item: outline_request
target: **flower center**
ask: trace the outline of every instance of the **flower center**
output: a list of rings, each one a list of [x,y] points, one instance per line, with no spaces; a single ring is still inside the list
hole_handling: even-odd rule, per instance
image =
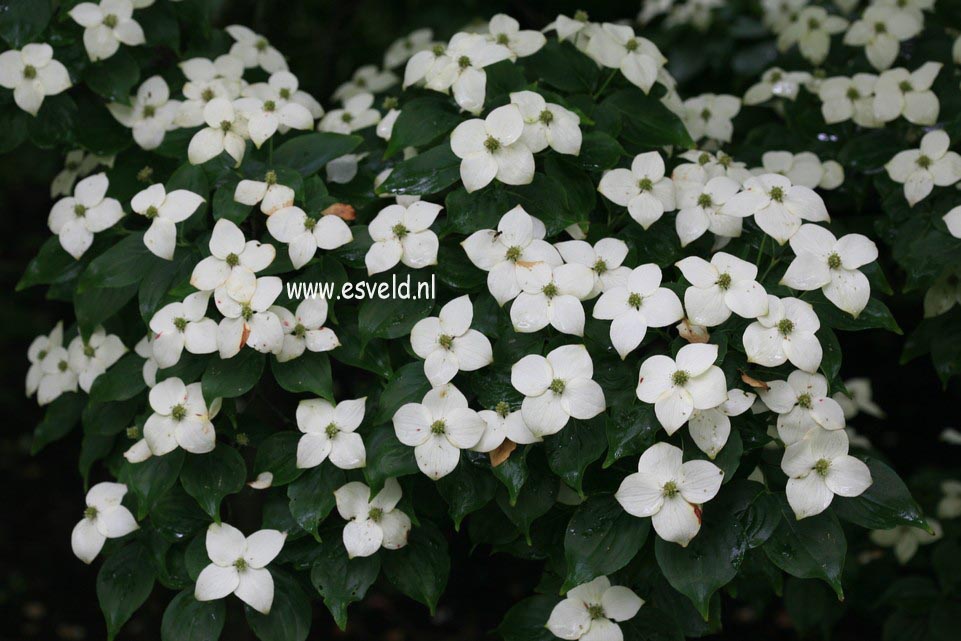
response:
[[[831,254],[828,258],[827,262],[830,269],[838,269],[841,267],[842,261],[839,255],[836,252]]]
[[[136,426],[132,426],[127,428],[126,428],[125,432],[128,439],[135,440],[139,439],[141,434],[140,429]]]
[[[729,289],[732,283],[732,278],[729,273],[721,273],[716,282],[719,288],[723,290]]]
[[[340,431],[338,427],[333,423],[331,423],[326,426],[325,431],[326,436],[331,439],[335,437],[338,433]]]
[[[642,191],[651,191],[653,187],[653,183],[651,179],[646,177],[638,181],[638,188]]]
[[[852,86],[853,87],[849,87],[846,93],[846,97],[850,100],[853,101],[857,100],[861,97],[859,92],[856,88]]]
[[[776,186],[771,188],[769,195],[771,199],[776,202],[783,202],[784,196],[784,191],[780,186]]]
[[[554,118],[554,114],[549,110],[545,109],[540,113],[539,117],[539,121],[544,124],[548,125],[552,122]]]
[[[277,183],[278,178],[276,172],[272,170],[268,170],[265,175],[265,183],[269,185],[273,185]]]
[[[96,354],[96,349],[89,345],[85,345],[83,350],[84,354],[87,358],[93,358]]]
[[[232,122],[225,120],[220,123],[220,128],[224,133],[229,132],[232,128]]]
[[[259,51],[265,51],[269,45],[268,41],[264,38],[259,38],[255,44],[255,48]]]
[[[636,310],[640,308],[643,303],[643,298],[640,294],[636,293],[631,293],[629,296],[627,301],[628,305]]]
[[[268,112],[272,112],[276,110],[276,103],[272,100],[268,100],[264,102],[263,107],[264,111]]]
[[[346,123],[350,123],[353,119],[353,115],[348,112],[344,112],[341,117],[341,120]]]
[[[367,86],[367,81],[365,78],[361,77],[359,78],[358,78],[354,81],[357,86],[362,88],[366,88]]]
[[[236,569],[240,571],[247,569],[248,565],[244,558],[239,558],[232,564]]]
[[[249,321],[252,317],[254,313],[252,309],[249,304],[244,304],[241,310],[241,316],[245,321]]]
[[[304,222],[304,226],[306,231],[312,231],[315,227],[318,221],[311,217],[307,217]]]
[[[237,266],[239,263],[239,256],[235,253],[231,253],[226,256],[225,262],[231,267]]]
[[[76,204],[74,207],[74,212],[77,217],[84,217],[87,209],[84,205],[80,204]]]
[[[136,177],[138,182],[150,184],[154,170],[151,166],[146,166],[139,170]]]
[[[703,120],[706,121],[710,120],[712,113],[710,109],[704,108],[706,109],[703,109],[700,115]]]
[[[187,412],[186,408],[182,404],[178,404],[172,408],[171,412],[171,416],[174,420],[179,421],[183,420],[186,416]]]
[[[542,292],[548,299],[555,297],[558,293],[558,289],[555,283],[551,282],[544,286]]]
[[[708,163],[711,159],[710,155],[706,153],[702,153],[698,158],[698,164],[703,166],[704,165]]]
[[[491,153],[496,152],[500,148],[501,144],[499,141],[492,136],[488,136],[484,143],[484,147]]]
[[[683,370],[678,370],[673,373],[672,378],[672,382],[674,386],[682,387],[686,385],[690,378],[689,374]]]
[[[574,16],[574,20],[581,22],[587,22],[589,19],[588,12],[581,10],[577,10]]]
[[[589,616],[592,620],[598,620],[596,619],[606,618],[604,610],[602,605],[596,604],[592,604],[587,607],[587,609]]]
[[[446,429],[446,423],[442,420],[435,420],[430,426],[430,430],[432,434],[436,435],[440,435],[445,433]]]
[[[555,394],[561,394],[564,392],[566,385],[564,380],[555,377],[549,385],[549,389]]]
[[[376,523],[380,522],[383,516],[383,511],[381,508],[373,507],[369,510],[368,518],[372,521]]]
[[[916,161],[916,164],[923,169],[926,169],[930,167],[932,163],[932,161],[929,157],[925,155],[920,155]]]
[[[506,259],[515,262],[519,260],[521,256],[523,251],[521,247],[517,246],[512,246],[508,248],[505,255]]]
[[[793,332],[794,328],[794,323],[789,319],[786,318],[779,321],[777,325],[778,332],[783,336],[788,336]]]
[[[900,90],[905,93],[913,91],[913,87],[909,81],[902,81],[899,85]]]
[[[445,49],[444,45],[440,44],[435,44],[431,50],[434,56],[439,56],[445,54]]]
[[[804,409],[812,409],[812,401],[810,393],[805,393],[798,396],[797,401],[797,405]]]
[[[119,21],[117,16],[113,14],[109,14],[103,18],[103,23],[104,25],[112,29],[116,27]]]
[[[808,29],[813,31],[819,29],[821,25],[820,21],[814,18],[810,18],[808,21]]]
[[[156,218],[159,212],[156,206],[150,205],[144,213],[144,216],[150,219]]]
[[[776,72],[772,73],[771,78],[770,77],[771,82],[779,82],[782,78],[783,77],[781,73],[776,71]]]
[[[278,93],[281,98],[288,101],[292,94],[291,90],[288,88],[281,88]]]
[[[733,161],[732,157],[723,153],[719,152],[718,155],[718,163],[726,169],[729,168]]]
[[[438,337],[438,342],[444,349],[451,350],[454,340],[452,336],[445,334]]]
[[[815,464],[813,469],[819,476],[824,477],[826,476],[828,472],[831,465],[831,461],[823,458],[818,460]]]
[[[879,21],[874,24],[874,29],[877,34],[882,34],[887,32],[887,27],[885,23]]]
[[[385,98],[382,104],[383,109],[387,110],[396,109],[399,105],[398,98],[391,96]]]
[[[466,69],[467,67],[471,66],[471,60],[468,56],[464,55],[459,57],[457,62],[459,67],[462,69]]]
[[[153,105],[145,105],[143,109],[143,118],[151,118],[155,116],[156,112],[156,107]]]
[[[180,332],[184,332],[188,323],[187,319],[181,317],[177,317],[179,318],[174,319],[173,323],[176,329]]]
[[[662,488],[662,493],[664,497],[669,499],[674,497],[678,495],[679,489],[675,481],[667,481]]]
[[[37,75],[37,71],[35,67],[31,65],[25,65],[23,72],[23,78],[30,80],[34,79]]]
[[[214,91],[210,88],[207,88],[202,91],[201,95],[201,99],[205,102],[209,102],[211,100],[216,96]]]
[[[84,511],[84,517],[91,520],[96,518],[98,514],[97,508],[93,506],[88,506]]]
[[[502,418],[506,418],[510,412],[510,405],[504,401],[500,401],[496,406],[494,411]]]
[[[392,232],[398,239],[402,239],[409,234],[409,230],[402,224],[398,223],[392,227]]]
[[[598,259],[593,266],[593,270],[598,274],[602,274],[608,271],[608,267],[603,259]]]
[[[69,365],[67,361],[61,360],[58,364],[57,366],[59,370],[59,371],[64,372],[68,370]]]
[[[46,356],[49,353],[45,350],[41,350],[38,355],[39,359],[39,360],[43,360]]]
[[[307,330],[305,326],[301,323],[297,323],[290,334],[299,338],[304,336]]]
[[[708,208],[712,206],[712,197],[708,193],[703,193],[698,197],[697,204],[698,206],[704,208]]]
[[[636,51],[639,47],[639,42],[634,38],[632,38],[625,43],[625,49],[629,52]]]
[[[505,46],[509,44],[509,38],[506,34],[500,33],[502,34],[497,34],[496,39],[496,43],[501,45],[505,45]]]

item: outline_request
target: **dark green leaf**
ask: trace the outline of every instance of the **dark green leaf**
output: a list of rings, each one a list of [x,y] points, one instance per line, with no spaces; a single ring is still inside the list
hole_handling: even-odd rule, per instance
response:
[[[421,525],[413,528],[410,533],[407,545],[398,550],[388,551],[383,555],[382,564],[386,578],[404,594],[427,606],[433,615],[438,601],[446,586],[450,569],[450,561],[447,542],[440,530],[429,521],[422,520]]]
[[[497,630],[498,633],[504,641],[553,641],[557,639],[545,626],[553,609],[560,600],[556,597],[541,595],[537,595],[523,600],[512,607],[507,613]]]
[[[367,591],[376,579],[380,570],[380,560],[378,556],[349,558],[340,538],[333,538],[320,546],[320,553],[312,567],[310,575],[311,581],[322,597],[326,606],[342,631],[346,628],[348,605],[363,599]]]
[[[282,144],[274,151],[273,160],[278,165],[294,169],[304,176],[312,175],[325,166],[328,162],[351,152],[361,144],[362,140],[359,136],[351,136],[327,132],[316,132],[307,134],[302,134]]]
[[[414,157],[399,163],[394,167],[389,176],[376,190],[378,194],[415,195],[427,195],[439,192],[460,180],[460,159],[451,151],[449,142],[445,141],[437,146]]]
[[[449,101],[432,97],[424,97],[405,102],[400,114],[394,124],[385,155],[390,157],[408,147],[423,147],[447,135],[463,120],[451,107]]]
[[[840,518],[869,529],[888,529],[901,525],[905,525],[925,529],[929,529],[920,507],[911,495],[910,491],[894,470],[879,460],[869,457],[864,459],[871,472],[872,484],[865,492],[856,497],[850,498],[838,496],[834,500],[834,510]]]
[[[614,408],[606,420],[606,429],[609,448],[604,467],[608,467],[621,458],[640,454],[654,443],[656,433],[661,427],[654,414],[653,406],[645,404],[632,407],[624,408]]]
[[[142,462],[134,464],[128,462],[121,468],[120,480],[127,485],[138,500],[137,511],[138,520],[144,518],[159,499],[176,484],[184,459],[184,451],[179,448],[163,456],[154,456]]]
[[[551,438],[545,440],[545,449],[550,469],[565,483],[579,493],[582,493],[582,484],[585,471],[589,465],[602,457],[607,446],[605,435],[603,416],[585,421],[572,419],[561,431]]]
[[[90,89],[108,101],[128,105],[134,88],[140,77],[140,71],[138,65],[131,55],[122,48],[108,59],[92,63],[84,72],[84,81]]]
[[[626,513],[614,497],[610,495],[596,495],[578,506],[565,531],[564,546],[567,564],[566,589],[585,583],[599,576],[612,574],[627,565],[640,550],[647,538],[650,528],[650,520],[638,518]]]
[[[287,491],[290,513],[302,528],[319,540],[317,532],[318,526],[330,513],[335,506],[334,492],[346,483],[344,472],[329,463],[323,463],[317,467],[309,470],[289,485]]]
[[[77,424],[80,420],[85,401],[82,395],[77,393],[65,393],[52,402],[45,412],[43,421],[38,425],[35,431],[31,448],[31,454],[37,454],[47,445],[66,436]]]
[[[306,351],[300,357],[284,362],[271,359],[271,369],[275,379],[282,388],[293,393],[309,392],[333,402],[333,385],[329,357],[324,353]]]
[[[97,597],[106,620],[108,640],[113,640],[120,629],[146,600],[152,590],[154,583],[154,566],[147,548],[137,541],[126,546],[108,558],[98,573],[96,587]]]
[[[173,598],[165,610],[161,624],[161,641],[216,641],[220,637],[225,621],[225,604],[224,600],[202,602],[195,600],[193,588],[188,588]]]
[[[309,633],[312,617],[310,600],[293,578],[278,570],[271,569],[275,587],[273,603],[269,614],[264,615],[245,605],[247,623],[260,641],[304,641]]]
[[[221,501],[228,495],[242,491],[246,477],[246,466],[242,456],[233,448],[222,444],[207,454],[188,456],[181,472],[181,483],[188,494],[193,497],[204,511],[215,520],[219,522],[219,509]]]
[[[415,460],[413,448],[402,444],[396,437],[392,425],[383,425],[369,431],[364,437],[367,453],[367,464],[363,469],[364,476],[371,490],[372,496],[379,492],[387,478],[404,476],[418,473],[419,469]]]
[[[300,437],[300,432],[277,432],[260,443],[254,463],[254,478],[264,472],[273,473],[272,488],[288,484],[300,476],[305,471],[296,467],[296,452]]]
[[[244,394],[253,388],[260,379],[265,361],[265,355],[250,348],[242,348],[237,355],[229,359],[221,359],[215,355],[211,357],[202,378],[203,392],[204,398],[210,401],[216,398],[233,398]]]
[[[459,531],[463,518],[467,515],[480,509],[494,498],[497,488],[497,483],[487,470],[463,458],[453,471],[437,481],[436,486],[438,491],[447,503],[449,507],[449,513],[455,525],[455,529]]]
[[[787,573],[800,578],[816,578],[824,581],[833,588],[840,598],[843,598],[841,578],[847,547],[846,539],[836,516],[830,508],[818,515],[797,520],[787,503],[783,502],[781,507],[783,516],[780,524],[765,544],[763,548],[769,559]]]
[[[121,401],[131,399],[147,388],[143,378],[143,366],[146,360],[134,352],[130,352],[123,357],[94,380],[89,393],[90,401],[103,403],[113,401]]]
[[[18,49],[35,40],[43,33],[52,16],[51,0],[6,0],[0,10],[0,35],[12,49]]]

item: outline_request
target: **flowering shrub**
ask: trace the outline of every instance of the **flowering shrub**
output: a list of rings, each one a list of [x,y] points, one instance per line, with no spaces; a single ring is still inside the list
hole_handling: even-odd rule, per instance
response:
[[[33,438],[35,451],[82,425],[80,470],[90,491],[70,542],[87,564],[104,555],[96,587],[112,638],[158,584],[174,592],[160,631],[164,639],[215,639],[225,625],[225,598],[239,598],[252,632],[265,641],[308,637],[312,595],[321,597],[339,626],[378,577],[433,610],[449,579],[449,525],[476,545],[544,563],[538,594],[516,604],[498,630],[506,640],[683,638],[720,629],[722,592],[759,581],[779,593],[785,576],[820,580],[841,598],[848,535],[866,527],[903,556],[936,532],[893,469],[845,432],[848,406],[874,411],[864,388],[841,378],[845,331],[901,329],[878,294],[891,294],[872,235],[882,237],[914,288],[930,287],[925,309],[945,312],[958,300],[959,211],[945,206],[961,176],[961,156],[950,150],[953,123],[938,129],[939,103],[961,98],[956,78],[940,85],[946,32],[937,20],[921,39],[928,2],[841,2],[831,8],[764,2],[763,20],[792,71],[759,68],[743,89],[681,97],[668,63],[673,37],[712,27],[712,3],[688,0],[648,31],[561,15],[541,33],[503,15],[442,41],[421,30],[389,47],[382,67],[364,67],[334,93],[340,107],[326,110],[300,87],[280,51],[247,27],[212,28],[203,1],[102,0],[99,4],[20,1],[0,16],[0,34],[11,48],[0,57],[0,151],[28,142],[64,152],[67,165],[51,186],[50,238],[28,266],[19,286],[48,286],[48,297],[73,303],[74,315],[32,343],[26,393],[48,409]],[[931,352],[944,379],[959,368],[955,310],[926,321],[908,343],[907,356]],[[430,296],[373,296],[399,281]],[[857,213],[880,203],[887,216],[876,228]],[[904,54],[929,45],[933,53],[922,62]],[[889,68],[901,57],[918,69]],[[745,16],[762,39],[763,23]]]

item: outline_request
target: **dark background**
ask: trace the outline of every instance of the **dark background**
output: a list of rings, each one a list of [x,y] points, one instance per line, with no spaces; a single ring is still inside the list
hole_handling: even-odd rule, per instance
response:
[[[94,590],[96,568],[83,565],[70,552],[69,531],[81,516],[83,490],[76,464],[80,445],[79,430],[33,457],[28,454],[31,435],[43,412],[23,396],[27,346],[36,334],[47,332],[60,318],[72,319],[70,306],[45,300],[43,287],[14,294],[15,283],[41,243],[48,237],[49,182],[63,164],[59,155],[24,146],[0,159],[0,352],[5,357],[0,388],[0,489],[0,639],[100,639],[105,633]],[[434,28],[436,37],[447,38],[462,25],[503,10],[528,27],[541,28],[559,12],[572,16],[579,3],[532,0],[525,2],[432,0],[337,2],[326,0],[212,0],[219,6],[217,26],[240,22],[267,36],[287,57],[302,86],[329,107],[329,94],[361,64],[379,63],[387,46],[395,39],[422,25]],[[384,589],[374,588],[363,603],[352,607],[348,633],[340,633],[318,599],[316,603],[311,639],[485,639],[512,603],[529,594],[540,574],[539,567],[502,555],[490,557],[484,549],[471,556],[466,536],[452,538],[452,569],[448,589],[432,621],[423,607]],[[906,479],[926,465],[947,465],[957,460],[957,449],[934,444],[943,426],[958,425],[958,383],[944,391],[927,360],[898,365],[904,337],[873,331],[843,335],[845,377],[867,376],[873,379],[877,398],[889,415],[885,423],[861,417],[853,424],[883,450]],[[753,612],[726,610],[724,638],[795,639],[784,611]],[[159,639],[160,616],[173,593],[158,586],[144,607],[121,632],[120,639]],[[591,20],[634,18],[638,2],[588,2]],[[682,96],[717,89],[730,92],[730,79],[710,71],[724,65],[708,64],[694,86],[680,86]],[[900,325],[908,331],[920,321],[921,305],[917,297],[888,300]],[[840,623],[837,639],[876,638],[877,624],[850,615]],[[236,640],[248,637],[236,599],[227,599],[231,614],[222,639]],[[897,292],[900,275],[887,271]]]

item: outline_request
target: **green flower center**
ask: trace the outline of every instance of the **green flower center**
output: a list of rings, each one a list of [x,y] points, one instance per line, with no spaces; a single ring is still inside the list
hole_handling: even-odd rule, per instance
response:
[[[721,152],[719,152],[718,157],[718,163],[725,168],[729,168],[733,161],[732,157]]]
[[[808,26],[809,30],[816,30],[820,29],[821,25],[820,21],[814,18],[810,18],[808,21]]]
[[[445,47],[441,44],[435,44],[431,50],[434,56],[439,56],[445,54]]]
[[[574,20],[581,22],[587,22],[589,19],[588,12],[581,10],[577,10],[574,16]]]
[[[877,34],[882,34],[887,32],[887,27],[885,23],[879,21],[874,24],[874,29]]]
[[[43,360],[46,356],[49,353],[45,350],[41,350],[38,355],[39,359],[39,360]]]
[[[550,124],[554,120],[554,115],[550,110],[545,109],[540,113],[539,118],[540,122],[546,125]]]
[[[462,69],[466,69],[467,67],[471,66],[471,60],[468,56],[464,55],[459,57],[457,62],[459,67]]]
[[[304,222],[305,230],[310,231],[314,229],[317,224],[317,219],[311,217],[307,217]]]
[[[235,440],[238,445],[243,446],[247,446],[250,441],[249,436],[245,433],[241,432],[236,435]]]
[[[252,309],[249,304],[244,304],[241,311],[241,316],[245,321],[249,321],[252,317],[254,313]]]
[[[380,522],[383,516],[383,511],[381,508],[373,507],[369,509],[368,518],[372,521],[376,523]]]
[[[350,123],[353,119],[353,115],[352,114],[348,112],[344,112],[341,117],[341,120],[346,123]]]
[[[710,120],[712,113],[710,109],[704,108],[706,109],[703,109],[700,115],[703,120],[706,121]]]
[[[183,420],[187,414],[187,410],[182,404],[178,404],[172,408],[171,412],[171,416],[174,420],[179,421]]]
[[[510,412],[510,405],[504,401],[500,401],[496,406],[494,411],[502,418],[506,418]]]
[[[202,91],[201,95],[201,99],[205,102],[209,102],[211,100],[216,97],[214,92],[211,88],[207,88]]]
[[[732,283],[732,278],[728,272],[720,274],[716,283],[721,290],[725,290],[729,289]]]
[[[260,38],[255,44],[255,48],[259,51],[264,51],[269,47],[269,42],[264,38]]]
[[[265,175],[265,183],[269,185],[273,185],[277,183],[278,178],[276,172],[270,169]]]
[[[812,409],[812,399],[810,393],[805,393],[798,396],[797,401],[797,405],[804,409]]]
[[[778,186],[776,186],[771,188],[769,195],[771,199],[776,202],[783,202],[784,196],[784,189]]]
[[[711,207],[713,202],[710,194],[703,193],[698,196],[697,204],[699,207],[706,208]]]
[[[778,82],[782,79],[783,75],[779,72],[773,72],[770,78],[771,83],[772,82]]]
[[[449,335],[443,334],[438,339],[438,343],[445,349],[450,350],[453,345],[454,339]]]
[[[642,191],[651,191],[653,187],[653,181],[649,178],[645,177],[638,181],[638,188]]]
[[[910,82],[905,80],[899,83],[899,89],[905,93],[913,91],[913,88]]]
[[[920,155],[916,161],[916,164],[923,169],[927,169],[932,165],[932,161],[929,157],[925,155]]]
[[[91,520],[96,518],[98,514],[97,508],[93,506],[88,506],[84,511],[84,517]]]
[[[103,18],[103,24],[109,28],[113,29],[117,26],[119,21],[117,16],[113,14],[109,14]]]
[[[264,102],[263,107],[264,111],[268,112],[272,112],[276,110],[276,103],[272,100],[268,100]]]
[[[235,253],[231,253],[226,256],[225,262],[231,267],[236,267],[239,263],[239,256]]]
[[[831,465],[831,461],[823,458],[818,460],[815,464],[813,469],[819,476],[824,477],[826,476],[828,472]]]
[[[297,323],[293,329],[291,333],[294,336],[299,338],[304,336],[306,332],[306,328],[303,324]]]
[[[551,391],[555,394],[561,394],[564,392],[566,385],[564,380],[557,378],[552,380],[549,386],[550,391]]]
[[[505,46],[509,44],[509,38],[506,34],[500,33],[502,34],[497,34],[496,39],[496,43],[501,45],[505,45]]]
[[[398,239],[402,239],[410,233],[408,229],[402,224],[398,223],[392,227],[392,232]]]
[[[64,372],[68,370],[69,365],[67,361],[61,360],[58,364],[57,366],[59,370],[59,371]]]
[[[74,212],[77,217],[84,217],[87,209],[84,205],[78,203],[74,207]]]
[[[367,81],[365,78],[361,77],[359,78],[358,78],[354,81],[357,86],[362,88],[366,88],[367,86]]]
[[[326,426],[325,431],[326,436],[331,439],[335,437],[338,433],[340,431],[338,427],[333,423],[331,423]]]
[[[558,293],[558,289],[556,285],[552,282],[544,286],[542,292],[548,299],[555,297]]]
[[[143,118],[151,118],[155,116],[156,112],[156,107],[153,105],[145,105],[143,109]]]
[[[679,489],[675,481],[669,481],[663,485],[662,492],[663,496],[668,499],[673,498],[679,494]]]
[[[625,44],[625,49],[629,52],[636,51],[639,47],[639,42],[634,38],[630,38]]]
[[[598,259],[593,266],[593,270],[599,275],[605,273],[608,269],[607,265],[603,259]]]
[[[788,336],[793,332],[794,328],[794,323],[790,319],[784,318],[778,322],[777,327],[779,333],[783,336]]]
[[[857,100],[861,97],[860,93],[856,88],[852,86],[853,87],[849,87],[846,93],[846,96],[849,100],[853,101]]]
[[[83,351],[84,355],[88,358],[93,358],[96,354],[96,349],[89,345],[85,345]]]
[[[382,105],[383,109],[387,110],[396,109],[399,105],[399,101],[396,97],[391,96],[384,98]]]
[[[289,100],[292,94],[291,90],[288,88],[281,88],[278,93],[281,98],[285,100]]]
[[[23,72],[23,78],[30,80],[36,78],[37,74],[37,70],[34,66],[30,65],[25,65]]]
[[[246,569],[248,565],[245,559],[239,558],[232,564],[237,570],[242,571]]]
[[[430,430],[432,434],[436,435],[440,435],[445,433],[446,429],[446,423],[442,420],[435,420],[430,426]]]
[[[137,177],[138,182],[146,183],[150,183],[154,172],[153,168],[149,166],[145,166],[137,173]]]
[[[840,256],[836,253],[832,253],[828,258],[827,262],[830,269],[837,269],[841,267],[842,263]]]
[[[187,319],[181,317],[177,317],[173,322],[176,329],[180,332],[184,332],[186,328],[188,323]]]
[[[220,128],[224,133],[231,131],[232,127],[232,122],[225,120],[220,123]]]
[[[596,604],[591,604],[587,608],[588,613],[591,620],[595,620],[603,618],[606,618],[604,610],[602,605]]]
[[[703,166],[704,165],[708,163],[711,159],[710,155],[706,153],[702,153],[698,158],[698,164]]]
[[[509,261],[515,262],[519,260],[521,256],[523,251],[521,247],[516,246],[512,246],[507,249],[505,256]]]
[[[683,370],[678,370],[673,373],[672,378],[671,378],[673,385],[680,387],[685,386],[688,382],[690,378],[689,374]]]
[[[500,148],[501,144],[499,141],[492,136],[488,136],[484,143],[484,147],[491,153],[496,152]]]
[[[636,310],[640,308],[643,303],[643,298],[640,294],[636,293],[631,293],[628,298],[627,304]]]
[[[144,213],[144,216],[150,219],[156,218],[159,212],[156,206],[150,205]]]
[[[136,426],[132,426],[127,428],[126,428],[125,432],[128,439],[134,440],[139,439],[141,434],[140,429]]]

